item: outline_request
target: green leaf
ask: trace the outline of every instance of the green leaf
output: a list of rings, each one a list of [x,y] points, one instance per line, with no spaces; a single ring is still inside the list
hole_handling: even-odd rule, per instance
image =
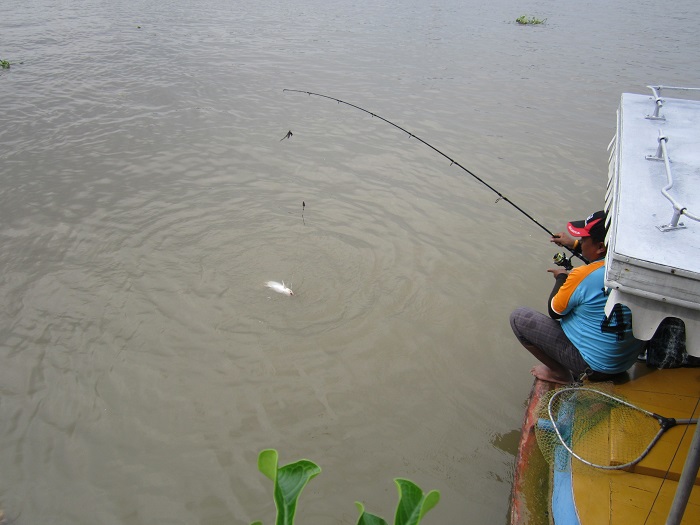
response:
[[[262,522],[261,521],[258,521],[251,523],[251,525],[262,525]]]
[[[278,510],[277,525],[292,525],[294,520],[298,498],[308,481],[320,473],[321,469],[313,462],[306,460],[300,460],[294,463],[286,465],[277,471],[277,480],[275,490],[275,502]]]
[[[357,525],[388,525],[386,521],[380,517],[365,512],[365,509],[363,504],[359,502],[355,502],[358,509],[360,513],[360,516],[358,520]]]
[[[260,452],[258,459],[258,467],[260,472],[270,479],[274,483],[276,480],[278,465],[278,452],[274,449],[265,449]]]
[[[440,494],[437,490],[430,491],[426,496],[423,492],[417,485],[409,480],[397,478],[395,480],[399,494],[399,502],[396,511],[394,525],[417,525],[428,511],[432,509],[439,502]]]
[[[277,511],[276,525],[293,525],[298,499],[307,482],[320,473],[321,469],[314,463],[308,460],[301,460],[278,468],[278,452],[273,449],[267,449],[260,452],[258,459],[259,470],[267,477],[274,482],[274,498]]]

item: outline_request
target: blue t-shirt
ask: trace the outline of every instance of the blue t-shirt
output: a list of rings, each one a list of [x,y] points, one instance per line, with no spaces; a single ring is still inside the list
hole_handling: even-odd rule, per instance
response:
[[[611,374],[623,372],[633,365],[643,348],[644,342],[634,338],[632,334],[632,318],[630,309],[620,304],[615,306],[609,318],[604,311],[607,300],[607,296],[604,285],[604,261],[600,260],[585,266],[578,267],[572,270],[564,283],[552,299],[551,304],[552,310],[562,316],[560,323],[566,335],[579,351],[588,365],[595,371]]]

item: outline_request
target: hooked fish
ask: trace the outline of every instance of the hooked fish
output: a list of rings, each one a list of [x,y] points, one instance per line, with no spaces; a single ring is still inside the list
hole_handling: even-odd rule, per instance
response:
[[[293,291],[284,284],[284,281],[281,283],[274,281],[266,281],[265,286],[275,291],[276,292],[290,296],[294,295]]]

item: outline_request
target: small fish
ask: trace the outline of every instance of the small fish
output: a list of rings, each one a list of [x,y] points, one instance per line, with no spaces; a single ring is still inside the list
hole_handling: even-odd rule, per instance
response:
[[[281,283],[274,281],[269,281],[265,283],[265,286],[275,291],[276,292],[284,294],[290,296],[294,295],[293,291],[289,288],[285,286],[284,281]]]
[[[292,131],[290,130],[280,141],[291,138],[293,135]]]

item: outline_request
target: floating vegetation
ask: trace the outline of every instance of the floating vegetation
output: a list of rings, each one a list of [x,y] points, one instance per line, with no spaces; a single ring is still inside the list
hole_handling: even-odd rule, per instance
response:
[[[258,469],[274,483],[273,495],[277,512],[276,525],[293,525],[299,497],[302,491],[310,480],[321,472],[320,467],[311,461],[302,459],[294,463],[279,467],[278,462],[278,452],[274,449],[267,449],[260,452],[258,459]],[[440,497],[440,492],[433,490],[426,494],[410,480],[396,478],[395,482],[399,493],[399,500],[396,511],[394,525],[418,525],[426,513],[438,504]],[[389,525],[383,518],[366,512],[363,503],[355,502],[360,515],[357,525]],[[262,525],[262,521],[257,521],[250,525]]]
[[[516,22],[521,25],[535,25],[544,24],[547,19],[540,19],[533,17],[529,17],[529,19],[527,15],[523,15],[517,18],[516,17]]]
[[[13,65],[17,63],[15,62],[11,62],[7,60],[1,59],[0,60],[0,69],[1,69],[5,70],[10,69],[11,65]],[[23,62],[19,62],[19,64],[23,64]],[[0,520],[0,525],[2,525],[2,523]]]

